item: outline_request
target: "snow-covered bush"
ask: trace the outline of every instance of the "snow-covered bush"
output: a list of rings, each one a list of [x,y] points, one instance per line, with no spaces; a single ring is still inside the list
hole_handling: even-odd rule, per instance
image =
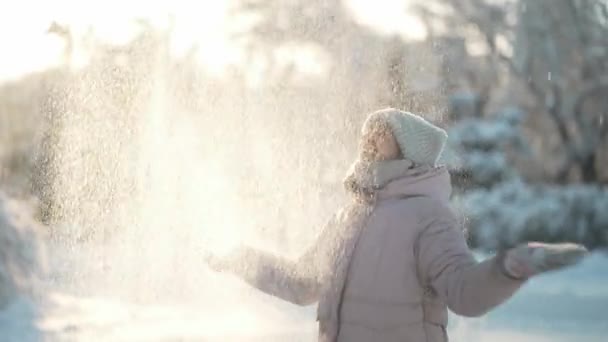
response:
[[[30,291],[39,274],[44,268],[43,248],[40,237],[43,228],[32,217],[32,210],[28,210],[27,206],[20,202],[9,198],[0,191],[0,308],[5,306],[20,293]]]
[[[490,189],[478,189],[465,193],[458,201],[467,218],[467,226],[472,245],[481,249],[492,250],[502,247],[512,246],[522,241],[567,241],[580,242],[591,248],[605,246],[608,242],[608,190],[597,186],[581,185],[556,186],[548,185],[530,185],[518,180],[502,183]]]
[[[484,120],[469,118],[461,120],[450,129],[450,136],[452,142],[457,144],[466,150],[474,149],[481,150],[492,150],[505,147],[507,145],[520,142],[521,136],[518,127],[520,120],[516,115],[519,115],[516,110],[506,110],[495,118],[494,117]]]
[[[497,152],[473,151],[462,157],[462,162],[466,165],[467,175],[470,178],[466,180],[465,187],[489,187],[499,182],[505,181],[517,176],[517,172],[509,165],[506,157],[503,153]]]
[[[472,188],[481,187],[488,188],[500,182],[516,179],[519,172],[512,165],[508,159],[506,153],[507,149],[515,149],[519,152],[527,152],[527,146],[519,128],[519,126],[523,119],[523,112],[516,108],[506,108],[498,113],[486,119],[466,118],[459,121],[449,130],[448,151],[446,162],[452,171],[457,177],[464,178],[456,182],[457,186],[463,187],[465,191]]]
[[[523,118],[523,112],[514,108],[507,108],[485,119],[465,118],[456,123],[450,131],[449,146],[452,152],[449,163],[456,187],[460,190],[454,200],[455,206],[460,209],[465,219],[465,226],[468,230],[471,246],[483,250],[492,250],[512,246],[525,241],[535,241],[558,242],[565,241],[580,242],[591,248],[606,246],[608,242],[608,190],[599,186],[575,184],[568,185],[530,184],[521,179],[519,171],[506,155],[508,151],[523,154],[529,153],[528,147],[519,128]]]

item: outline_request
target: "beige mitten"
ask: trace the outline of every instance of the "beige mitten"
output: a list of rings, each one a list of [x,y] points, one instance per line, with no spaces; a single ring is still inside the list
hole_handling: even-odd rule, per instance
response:
[[[203,253],[203,259],[209,267],[213,270],[217,272],[231,272],[235,273],[244,268],[248,260],[249,249],[243,247],[238,247],[225,255],[220,256],[209,253]]]
[[[526,279],[543,272],[555,270],[570,266],[578,263],[588,254],[588,250],[582,245],[570,243],[558,243],[554,244],[548,243],[530,242],[511,249],[507,251],[503,260],[504,271],[512,278],[521,279]]]

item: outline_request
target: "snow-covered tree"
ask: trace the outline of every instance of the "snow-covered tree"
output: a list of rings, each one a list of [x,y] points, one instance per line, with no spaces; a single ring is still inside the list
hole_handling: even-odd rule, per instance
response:
[[[480,119],[473,117],[469,117],[456,122],[449,130],[448,151],[446,159],[446,163],[451,167],[456,186],[465,191],[475,187],[490,187],[500,182],[518,178],[518,171],[509,160],[506,152],[510,149],[523,154],[528,153],[528,147],[521,133],[520,126],[524,116],[523,111],[517,108],[507,108],[486,119]]]
[[[461,204],[467,216],[467,227],[470,233],[471,244],[484,249],[494,249],[511,246],[523,241],[549,241],[553,242],[572,241],[583,243],[589,248],[605,247],[608,243],[608,192],[596,186],[582,185],[559,186],[555,185],[532,185],[516,179],[502,183],[491,189],[475,189],[461,198]]]
[[[601,166],[607,160],[608,128],[606,121],[608,97],[604,96],[608,88],[608,3],[604,0],[575,1],[571,0],[464,0],[460,1],[437,0],[420,2],[419,9],[434,36],[460,37],[466,41],[465,46],[474,46],[484,52],[481,56],[462,58],[449,67],[462,69],[460,77],[465,80],[465,88],[474,90],[483,106],[499,101],[525,106],[531,113],[527,126],[534,134],[530,136],[539,151],[536,162],[527,167],[540,169],[545,180],[564,184],[573,182],[594,183],[605,183],[608,176]],[[487,71],[489,77],[480,76]],[[489,82],[476,82],[481,78]]]
[[[451,93],[451,109],[453,124],[447,160],[452,169],[457,191],[454,202],[462,208],[472,245],[484,249],[493,249],[528,240],[557,241],[579,241],[592,248],[606,246],[608,226],[604,212],[608,192],[604,186],[607,174],[601,166],[607,159],[606,150],[608,126],[605,122],[608,66],[607,62],[608,4],[605,0],[576,1],[568,0],[543,1],[507,0],[466,0],[460,1],[436,0],[419,2],[419,9],[435,39],[462,40],[467,48],[474,47],[481,53],[475,56],[465,53],[445,68],[452,71],[448,76],[456,79]],[[497,108],[522,107],[527,117],[513,116],[514,120],[491,114],[504,112]]]
[[[525,114],[517,108],[507,108],[486,118],[467,117],[456,122],[450,130],[448,153],[445,159],[450,167],[458,191],[453,203],[463,215],[472,246],[480,249],[491,250],[513,246],[524,241],[541,241],[552,242],[573,241],[581,243],[590,248],[605,247],[608,243],[608,190],[596,185],[582,184],[561,185],[542,183],[531,183],[521,176],[518,168],[509,157],[509,153],[520,155],[531,153],[520,127]]]

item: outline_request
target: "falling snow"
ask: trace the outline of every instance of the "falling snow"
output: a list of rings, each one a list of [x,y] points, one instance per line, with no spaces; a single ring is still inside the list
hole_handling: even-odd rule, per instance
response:
[[[315,311],[312,307],[299,308],[253,290],[232,277],[211,271],[203,262],[204,253],[226,254],[242,242],[289,257],[296,256],[309,244],[333,210],[346,200],[339,181],[356,153],[360,123],[369,111],[394,103],[447,126],[449,141],[443,159],[456,180],[453,204],[461,215],[472,244],[480,254],[529,240],[578,241],[592,248],[608,245],[608,190],[594,184],[540,184],[529,181],[512,158],[514,154],[526,163],[539,159],[538,146],[556,139],[532,140],[526,129],[544,120],[525,103],[510,104],[516,93],[482,93],[487,85],[456,56],[457,63],[443,64],[450,56],[441,50],[454,43],[459,53],[476,47],[449,37],[425,44],[429,31],[418,1],[331,1],[255,2],[207,2],[195,11],[188,2],[160,3],[137,1],[126,3],[113,0],[104,4],[37,3],[35,16],[27,3],[0,13],[0,35],[5,43],[0,71],[2,111],[0,120],[0,175],[1,186],[14,191],[0,192],[0,342],[205,340],[210,341],[313,341],[316,337]],[[480,320],[452,317],[449,329],[453,341],[601,341],[608,333],[603,310],[608,303],[606,257],[598,252],[579,267],[534,279],[510,303]],[[536,74],[524,73],[519,79],[522,88],[537,81],[558,86],[568,77],[544,69]],[[471,83],[450,85],[466,90],[448,98],[441,77],[461,72]],[[532,3],[521,2],[520,12],[526,15],[534,10]],[[473,113],[487,99],[491,113]],[[486,61],[473,56],[474,69],[483,70]],[[558,99],[547,95],[543,104],[555,104]],[[489,77],[492,87],[505,82]],[[604,115],[593,118],[603,128]],[[483,29],[486,23],[464,26]]]

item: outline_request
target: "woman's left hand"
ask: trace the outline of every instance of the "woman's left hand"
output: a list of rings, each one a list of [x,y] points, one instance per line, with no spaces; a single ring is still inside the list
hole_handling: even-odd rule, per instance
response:
[[[546,272],[560,269],[574,265],[580,262],[588,253],[587,249],[581,245],[569,243],[547,243],[529,242],[509,250],[503,260],[505,269],[512,277],[520,279],[526,279],[538,274]]]

